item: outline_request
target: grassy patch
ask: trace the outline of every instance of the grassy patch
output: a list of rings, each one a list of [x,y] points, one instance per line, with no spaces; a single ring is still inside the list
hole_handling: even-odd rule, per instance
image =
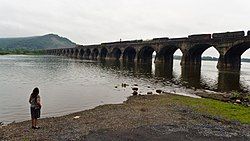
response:
[[[210,99],[197,99],[188,97],[180,96],[170,96],[171,101],[176,103],[188,106],[197,111],[202,113],[207,114],[214,116],[218,116],[227,120],[236,121],[238,121],[245,124],[250,124],[250,108],[239,105],[231,104],[233,103],[228,103]]]

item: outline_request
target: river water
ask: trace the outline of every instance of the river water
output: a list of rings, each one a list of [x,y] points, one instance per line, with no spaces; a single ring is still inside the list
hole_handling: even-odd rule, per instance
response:
[[[172,70],[167,66],[152,63],[142,64],[126,63],[122,63],[118,61],[111,61],[101,62],[86,60],[80,60],[54,56],[36,56],[14,55],[5,55],[0,57],[0,122],[9,123],[15,121],[29,120],[29,105],[28,100],[31,92],[34,87],[39,87],[43,105],[42,112],[42,118],[46,117],[59,116],[95,107],[99,105],[108,104],[120,103],[132,94],[131,86],[135,84],[139,85],[139,92],[142,94],[160,89],[164,91],[185,95],[194,96],[193,94],[196,89],[207,89],[215,91],[241,91],[245,92],[249,90],[250,82],[250,63],[242,63],[242,68],[240,73],[224,72],[219,73],[216,68],[216,62],[212,61],[203,61],[201,69],[199,72],[181,69],[179,60],[174,60],[174,64]],[[130,85],[125,88],[120,86],[123,82]]]

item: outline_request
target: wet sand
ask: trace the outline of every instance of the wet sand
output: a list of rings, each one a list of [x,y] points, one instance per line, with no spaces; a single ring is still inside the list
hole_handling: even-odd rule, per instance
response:
[[[51,118],[47,118],[39,120],[39,125],[42,128],[38,130],[32,130],[30,127],[30,121],[27,121],[19,123],[14,123],[0,128],[1,132],[0,137],[1,140],[45,140],[74,140],[97,141],[108,141],[112,140],[117,141],[128,141],[126,140],[135,141],[163,141],[167,140],[171,141],[190,140],[194,141],[203,140],[208,141],[212,140],[214,141],[227,140],[238,141],[250,140],[250,125],[242,124],[212,117],[195,111],[186,106],[178,104],[171,100],[176,95],[168,94],[162,95],[132,96],[128,100],[121,104],[115,104],[99,106],[93,109],[80,112],[60,117]],[[79,119],[74,117],[79,116]]]

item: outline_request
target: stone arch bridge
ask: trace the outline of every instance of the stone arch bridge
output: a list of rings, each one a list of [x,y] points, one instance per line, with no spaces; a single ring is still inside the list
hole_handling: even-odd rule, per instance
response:
[[[96,45],[78,45],[73,48],[68,48],[52,49],[46,50],[46,53],[50,55],[57,55],[70,57],[75,58],[84,59],[103,60],[107,59],[129,61],[146,62],[152,60],[152,55],[155,50],[156,53],[155,62],[158,62],[171,65],[172,67],[173,61],[173,56],[176,50],[180,49],[183,55],[181,61],[181,66],[190,66],[201,67],[201,57],[203,52],[209,48],[213,47],[217,50],[220,55],[217,65],[218,70],[240,70],[241,64],[241,56],[246,50],[250,48],[250,32],[249,30],[246,36],[244,31],[237,31],[235,32],[216,33],[210,34],[201,34],[191,35],[187,37],[183,38],[155,38],[151,40],[140,40],[124,41],[105,43],[100,44]]]

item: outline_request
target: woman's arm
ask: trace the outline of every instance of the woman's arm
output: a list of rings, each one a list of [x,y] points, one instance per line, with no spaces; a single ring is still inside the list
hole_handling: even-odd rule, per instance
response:
[[[39,95],[37,98],[37,104],[40,106],[38,107],[42,107],[41,103],[41,99]]]
[[[31,97],[30,95],[29,102],[31,105]]]

